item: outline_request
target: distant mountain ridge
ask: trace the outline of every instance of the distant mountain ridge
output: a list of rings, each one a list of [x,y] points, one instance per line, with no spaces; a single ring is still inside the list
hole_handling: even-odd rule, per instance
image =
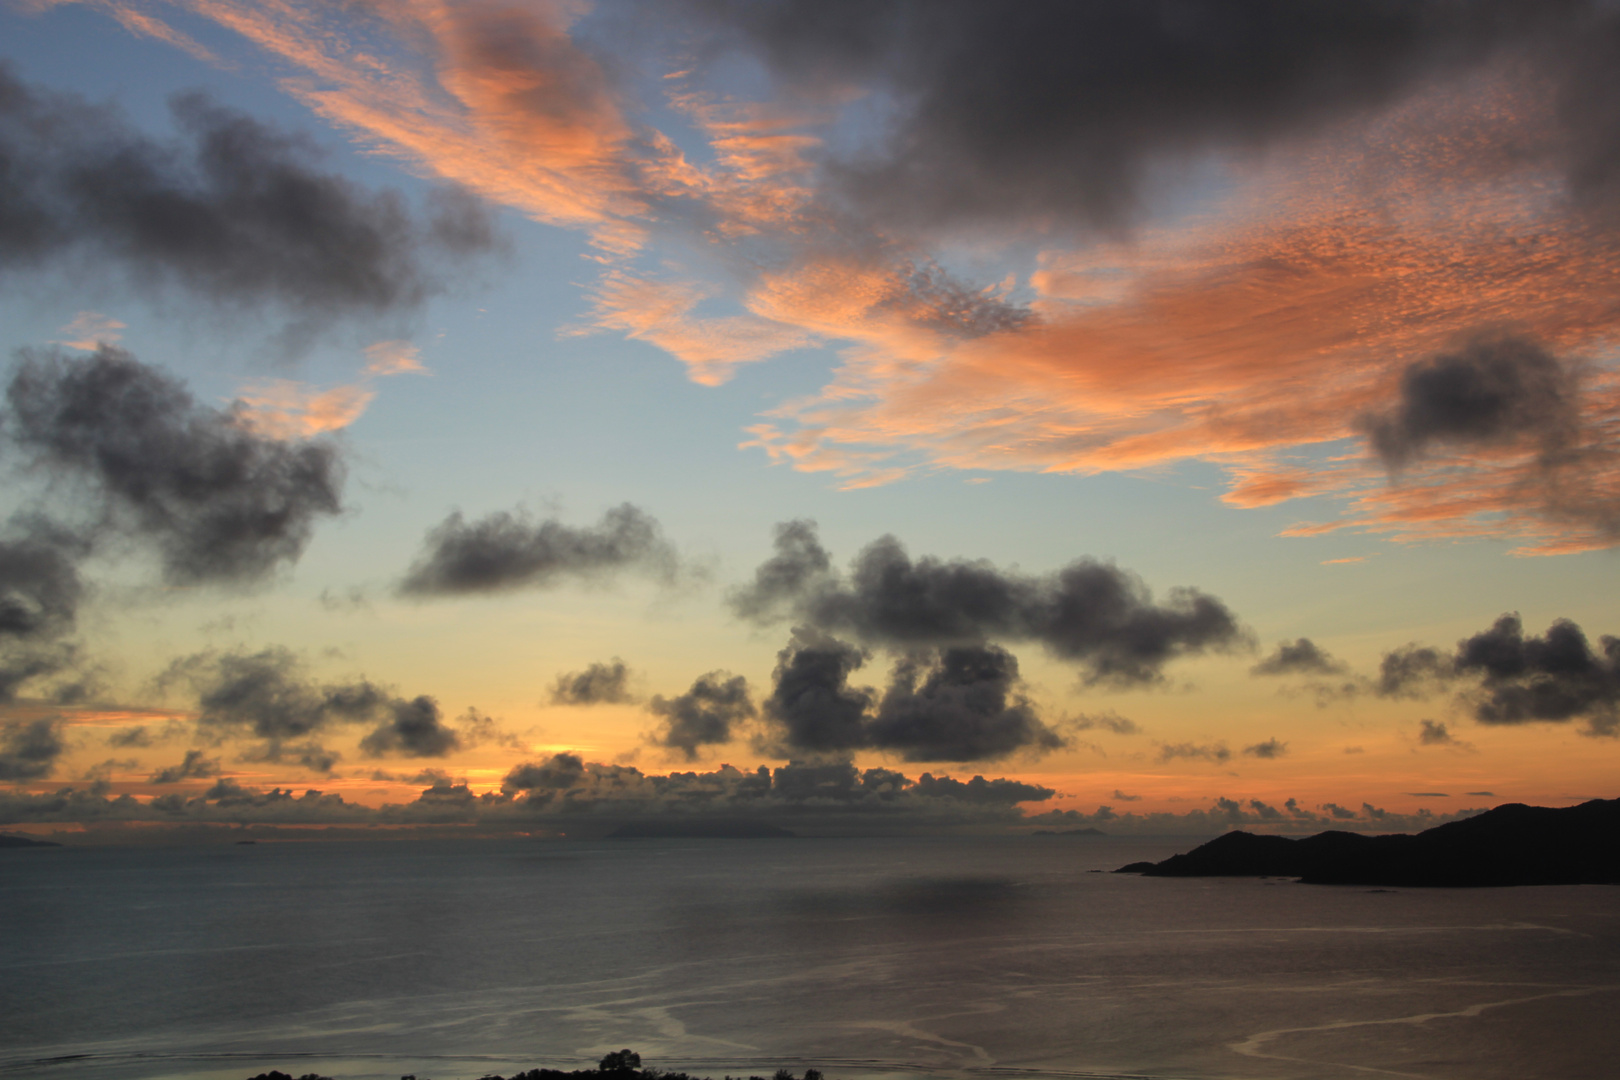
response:
[[[1371,836],[1334,830],[1299,839],[1235,831],[1158,863],[1133,863],[1114,872],[1169,877],[1228,876],[1293,876],[1306,883],[1413,886],[1491,886],[1620,883],[1620,799],[1591,801],[1563,809],[1506,804],[1476,816],[1452,822],[1418,833]]]

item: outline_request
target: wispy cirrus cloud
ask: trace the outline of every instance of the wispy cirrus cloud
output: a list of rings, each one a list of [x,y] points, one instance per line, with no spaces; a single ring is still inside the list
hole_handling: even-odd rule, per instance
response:
[[[694,310],[709,294],[701,284],[690,281],[651,280],[616,271],[606,274],[596,285],[589,325],[574,331],[617,330],[630,338],[650,342],[686,364],[692,381],[713,386],[727,381],[738,364],[762,361],[778,353],[814,343],[816,338],[805,329],[750,313],[715,316],[695,315]]]
[[[65,336],[50,343],[87,351],[93,351],[103,344],[116,345],[122,338],[122,332],[128,325],[121,320],[93,311],[81,311],[68,323],[58,330]]]
[[[290,66],[282,86],[323,117],[418,168],[549,223],[586,229],[606,251],[626,251],[638,245],[641,229],[627,223],[645,208],[628,166],[631,130],[599,64],[575,45],[566,31],[579,7],[563,2],[528,5],[405,2],[335,10],[325,5],[282,0],[267,4],[225,0],[177,0],[178,5],[237,33]],[[358,28],[366,45],[351,49]]]
[[[368,359],[364,374],[370,376],[387,376],[401,374],[430,374],[421,361],[419,347],[406,340],[384,340],[366,346],[363,351]]]
[[[672,70],[661,81],[607,60],[616,17],[569,4],[395,2],[341,10],[299,1],[174,0],[175,6],[234,30],[288,65],[287,90],[364,143],[538,220],[586,232],[606,266],[585,324],[644,341],[679,359],[698,383],[722,383],[735,367],[818,342],[841,349],[841,364],[823,389],[763,415],[743,445],[858,488],[937,468],[1092,473],[1213,462],[1229,473],[1225,502],[1240,509],[1317,499],[1290,536],[1354,529],[1405,539],[1510,537],[1534,554],[1613,545],[1620,488],[1620,382],[1611,363],[1620,317],[1608,293],[1620,260],[1610,220],[1620,146],[1603,106],[1615,14],[1598,6],[1506,4],[1492,14],[1437,4],[1385,10],[1332,2],[1301,13],[1183,3],[1169,19],[1152,4],[1030,5],[994,18],[972,4],[879,4],[834,18],[819,5],[682,4],[666,22],[642,19],[636,49],[653,39]],[[1510,423],[1485,440],[1404,428],[1421,374],[1480,341],[1512,339],[1546,357],[1565,428],[1555,455],[1540,429]],[[704,62],[740,55],[768,75],[755,101],[725,94]],[[996,285],[978,289],[938,269],[944,252],[968,250],[972,266],[999,262]],[[673,252],[697,252],[696,270],[652,269]]]
[[[173,46],[204,62],[219,67],[229,66],[224,60],[190,36],[135,4],[118,0],[16,0],[17,6],[26,11],[42,12],[51,8],[71,4],[84,4],[105,12],[132,34],[157,40]]]

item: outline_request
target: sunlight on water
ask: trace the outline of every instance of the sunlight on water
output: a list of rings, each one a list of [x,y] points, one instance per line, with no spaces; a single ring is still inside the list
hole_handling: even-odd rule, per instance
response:
[[[452,1080],[543,1065],[587,1067],[612,1048],[635,1047],[649,1065],[719,1074],[817,1066],[835,1080],[884,1075],[1255,1077],[1407,1076],[1470,1080],[1609,1078],[1620,1046],[1611,1017],[1620,999],[1620,891],[1603,887],[1388,891],[1237,879],[1147,879],[1090,872],[1191,846],[1104,838],[928,839],[317,844],[6,852],[0,867],[0,1076],[238,1080],[268,1068],[355,1078],[416,1076]]]

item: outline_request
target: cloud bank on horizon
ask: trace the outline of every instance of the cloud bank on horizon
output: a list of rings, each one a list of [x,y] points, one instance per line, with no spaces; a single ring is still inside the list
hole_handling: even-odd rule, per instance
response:
[[[926,772],[915,778],[884,768],[859,769],[847,762],[796,764],[747,772],[725,765],[711,772],[647,774],[635,767],[589,762],[569,753],[512,767],[496,791],[479,792],[443,773],[415,778],[432,783],[408,802],[374,806],[351,802],[335,791],[249,788],[223,777],[192,794],[170,791],[143,802],[126,795],[109,797],[105,784],[36,793],[0,792],[0,820],[14,823],[63,822],[98,830],[95,835],[116,837],[121,826],[400,826],[475,825],[496,833],[561,832],[597,836],[625,823],[652,820],[745,820],[840,834],[984,827],[1066,830],[1106,829],[1123,834],[1201,835],[1239,826],[1301,831],[1332,827],[1375,831],[1420,830],[1477,813],[1479,806],[1438,814],[1423,807],[1415,814],[1398,814],[1364,802],[1359,810],[1328,803],[1311,808],[1290,797],[1280,808],[1258,799],[1215,798],[1210,805],[1181,812],[1119,813],[1106,804],[1089,813],[1069,809],[1020,813],[1019,804],[1037,807],[1057,794],[1051,789],[1014,780],[975,776],[966,781]],[[193,751],[160,782],[215,775],[212,765]],[[11,759],[10,742],[0,744],[0,764]]]

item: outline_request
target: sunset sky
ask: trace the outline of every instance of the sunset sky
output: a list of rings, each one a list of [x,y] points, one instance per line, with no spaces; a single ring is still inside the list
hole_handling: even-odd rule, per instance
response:
[[[543,0],[0,0],[0,335],[7,359],[0,437],[6,509],[0,555],[0,828],[110,836],[206,823],[415,824],[563,833],[661,815],[737,816],[826,830],[1026,826],[1199,833],[1226,827],[1407,829],[1507,801],[1559,806],[1620,791],[1620,447],[1620,10],[1605,2],[1360,3],[550,2]]]

